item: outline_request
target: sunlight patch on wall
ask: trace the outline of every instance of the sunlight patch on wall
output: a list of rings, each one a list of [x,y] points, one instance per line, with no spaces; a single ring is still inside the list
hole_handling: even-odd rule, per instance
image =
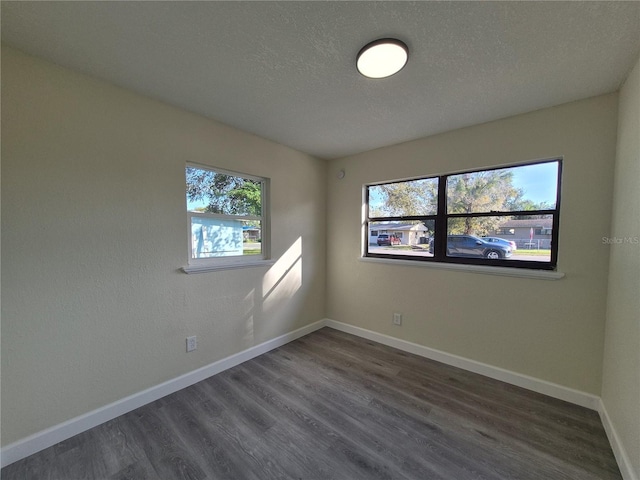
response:
[[[252,346],[254,343],[255,332],[254,328],[255,300],[255,289],[252,289],[244,298],[242,302],[242,315],[244,326],[243,344]]]
[[[265,275],[263,281],[263,310],[266,311],[276,306],[279,301],[292,297],[302,285],[302,240],[300,236],[291,246],[269,270]]]

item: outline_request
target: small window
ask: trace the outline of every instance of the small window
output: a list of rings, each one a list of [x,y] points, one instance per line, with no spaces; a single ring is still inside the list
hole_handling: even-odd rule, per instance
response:
[[[435,177],[404,180],[365,186],[366,207],[365,230],[400,229],[407,233],[408,243],[404,244],[384,241],[373,244],[367,240],[364,247],[365,256],[397,259],[504,266],[540,269],[555,269],[557,263],[561,165],[560,159],[535,163],[448,174]]]
[[[202,166],[186,165],[186,190],[187,212],[189,220],[189,263],[195,265],[237,264],[267,258],[268,228],[266,221],[268,179]]]

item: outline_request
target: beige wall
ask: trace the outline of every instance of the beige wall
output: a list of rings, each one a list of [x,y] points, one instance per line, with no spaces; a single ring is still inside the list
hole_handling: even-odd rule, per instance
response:
[[[627,80],[620,93],[618,142],[615,175],[614,203],[611,229],[607,236],[613,239],[621,239],[610,244],[610,261],[602,394],[603,403],[627,453],[636,477],[640,478],[640,257],[640,61]]]
[[[4,445],[325,317],[325,223],[326,163],[293,150],[2,47],[2,441]],[[275,266],[190,275],[178,271],[187,261],[187,226],[184,171],[186,162],[196,162],[271,178],[272,202],[273,259],[281,259]],[[198,351],[185,353],[185,336],[198,335]]]
[[[601,241],[609,230],[616,139],[617,94],[610,94],[385,148],[330,162],[328,176],[328,227],[327,314],[329,318],[593,394],[600,394],[609,250]],[[556,281],[506,277],[421,267],[360,262],[362,185],[367,183],[548,158],[564,156],[562,199],[559,238],[559,270],[566,273],[566,277]],[[403,326],[391,325],[392,312],[403,312]],[[345,179],[337,179],[336,172],[344,167]]]

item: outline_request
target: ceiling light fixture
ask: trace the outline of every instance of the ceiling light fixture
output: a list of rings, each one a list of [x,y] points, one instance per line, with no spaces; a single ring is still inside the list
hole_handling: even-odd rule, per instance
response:
[[[357,55],[357,69],[363,75],[369,78],[386,78],[398,72],[406,65],[408,58],[408,48],[406,44],[400,40],[389,38],[382,38],[374,41],[364,46]]]

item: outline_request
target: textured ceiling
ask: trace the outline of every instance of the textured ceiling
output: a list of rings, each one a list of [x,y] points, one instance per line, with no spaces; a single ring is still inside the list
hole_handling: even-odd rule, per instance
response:
[[[27,2],[2,2],[2,42],[71,68],[323,158],[334,158],[616,90],[640,54],[640,2],[383,2]],[[355,55],[365,43],[386,36],[398,37],[410,47],[409,64],[397,75],[380,81],[363,78],[355,69]]]

